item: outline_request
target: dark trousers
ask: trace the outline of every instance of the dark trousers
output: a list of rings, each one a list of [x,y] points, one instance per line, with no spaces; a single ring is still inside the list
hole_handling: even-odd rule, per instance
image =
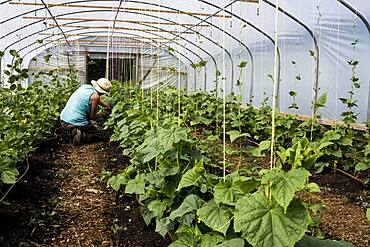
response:
[[[88,125],[84,126],[76,126],[65,122],[61,120],[61,125],[64,129],[68,129],[72,131],[73,129],[77,129],[81,130],[81,143],[90,143],[97,142],[100,140],[100,136],[101,136],[99,131],[93,124],[89,123]]]

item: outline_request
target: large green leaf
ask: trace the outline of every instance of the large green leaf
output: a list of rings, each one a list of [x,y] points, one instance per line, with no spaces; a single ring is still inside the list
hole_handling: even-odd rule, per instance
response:
[[[285,213],[282,207],[273,201],[271,201],[261,192],[256,192],[239,199],[236,205],[234,224],[234,228],[236,232],[242,232],[242,234],[251,245],[259,247],[269,247],[274,246],[285,247],[291,247],[302,238],[309,224],[309,217],[308,213],[304,207],[300,202],[294,201],[292,202]]]
[[[252,155],[258,157],[262,157],[265,155],[263,154],[262,153],[262,152],[269,149],[271,144],[270,145],[270,141],[266,141],[268,140],[264,141],[263,141],[259,143],[259,147],[253,149],[252,151]]]
[[[224,237],[222,235],[218,234],[205,234],[201,236],[201,240],[200,247],[211,247],[216,246],[216,245],[224,240]]]
[[[198,246],[196,237],[191,234],[181,234],[181,235],[178,240],[177,240],[169,245],[169,247],[194,247]]]
[[[271,191],[274,198],[282,207],[286,210],[290,203],[293,199],[297,191],[304,188],[304,186],[310,174],[307,170],[303,169],[293,169],[285,173],[284,171],[276,172],[274,177],[272,178],[272,182]]]
[[[199,176],[194,170],[195,169],[190,169],[183,175],[180,181],[177,189],[178,191],[182,189],[183,188],[195,185],[197,185],[197,183]]]
[[[323,240],[313,237],[309,236],[305,236],[294,246],[297,247],[354,247],[354,245],[342,240],[343,241],[327,240]]]
[[[151,221],[154,217],[153,213],[146,207],[141,207],[140,211],[143,218],[146,224],[148,225],[152,222]]]
[[[158,132],[158,139],[165,148],[165,149],[169,149],[172,148],[173,144],[175,144],[181,141],[182,140],[186,140],[187,138],[187,132],[185,128],[176,128],[172,127],[168,129],[161,128]]]
[[[1,179],[3,183],[10,184],[14,184],[16,181],[16,176],[20,175],[19,174],[18,170],[14,168],[15,169],[9,169],[11,168],[4,170],[1,173]]]
[[[153,139],[152,139],[146,143],[143,144],[143,148],[139,150],[141,151],[140,152],[143,157],[143,161],[144,163],[148,162],[156,157],[162,153],[164,153],[166,150],[163,149],[163,146],[159,140],[160,139],[155,138]]]
[[[128,181],[127,177],[125,173],[121,173],[116,176],[112,176],[107,182],[107,185],[111,187],[113,190],[118,191],[121,187],[122,185],[126,185]]]
[[[175,210],[171,212],[170,217],[172,220],[178,217],[181,217],[188,213],[195,211],[196,211],[204,204],[204,200],[199,197],[199,196],[192,194],[188,196],[187,196],[179,207]]]
[[[315,103],[315,106],[319,108],[320,107],[325,107],[327,102],[328,96],[326,91],[325,93],[320,96]]]
[[[230,137],[230,141],[233,142],[237,139],[241,137],[249,137],[251,136],[247,133],[241,133],[237,130],[231,130],[233,131],[229,131],[225,133],[228,134]]]
[[[158,199],[150,202],[147,207],[152,212],[154,217],[160,218],[162,217],[167,207],[171,205],[170,204],[168,200],[164,200],[162,201]]]
[[[174,223],[167,217],[160,219],[156,219],[156,227],[155,231],[157,232],[164,237],[167,233],[168,231],[173,230],[174,226]]]
[[[234,205],[237,199],[238,198],[243,196],[244,194],[239,187],[235,186],[232,185],[234,184],[230,181],[226,181],[224,182],[222,181],[215,185],[214,190],[214,199],[217,204],[222,203],[230,205]]]
[[[207,203],[203,205],[203,207],[198,210],[198,214],[201,220],[209,227],[218,232],[222,232],[225,236],[228,229],[230,224],[230,220],[229,213],[226,207],[222,206],[220,206],[213,200],[212,200]]]
[[[217,203],[222,203],[230,205],[234,205],[239,198],[252,191],[258,186],[259,182],[256,180],[241,176],[236,175],[232,176],[229,175],[226,181],[222,181],[214,186],[214,198]]]
[[[125,189],[125,193],[130,194],[145,194],[145,184],[143,180],[142,181],[141,176],[137,175],[134,179],[129,180],[127,184]]]
[[[243,239],[239,238],[233,238],[235,239],[228,240],[220,244],[216,245],[216,247],[244,247],[245,243]]]

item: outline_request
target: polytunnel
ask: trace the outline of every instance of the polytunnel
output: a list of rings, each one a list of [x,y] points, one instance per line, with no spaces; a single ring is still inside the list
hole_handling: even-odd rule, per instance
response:
[[[55,164],[66,162],[68,165],[77,163],[67,157],[79,157],[88,163],[92,158],[101,170],[102,181],[120,196],[135,195],[135,204],[126,204],[130,207],[140,207],[145,222],[164,238],[159,240],[143,230],[123,237],[127,225],[118,226],[119,219],[114,219],[114,232],[120,236],[118,241],[115,236],[107,241],[90,239],[96,237],[93,233],[86,241],[78,237],[84,227],[75,225],[77,232],[66,231],[58,237],[44,239],[45,246],[68,246],[67,236],[73,236],[74,246],[113,246],[114,238],[117,246],[369,246],[370,194],[369,193],[370,147],[368,125],[370,121],[370,75],[366,61],[370,56],[370,6],[367,0],[174,0],[130,1],[130,0],[0,0],[0,217],[7,214],[1,211],[2,204],[17,182],[21,183],[32,165],[32,155],[41,155],[45,148],[37,148],[51,141],[54,149],[45,151],[59,160]],[[343,186],[342,194],[356,193],[349,200],[356,205],[360,223],[355,223],[339,213],[340,220],[347,222],[346,230],[353,223],[357,230],[346,232],[325,217],[325,212],[346,211],[335,207],[326,189],[334,191]],[[108,151],[88,145],[97,131],[107,131],[98,143],[108,143]],[[0,230],[0,246],[13,246],[8,232]],[[104,152],[104,157],[114,153],[112,159],[103,164],[97,152]],[[77,95],[81,88],[87,88],[85,101],[79,101]],[[79,173],[66,169],[79,178],[87,165],[79,163]],[[66,144],[69,156],[59,154]],[[312,202],[317,200],[330,206],[326,208]],[[86,189],[98,196],[100,189]],[[325,179],[340,181],[338,183],[323,182]],[[102,114],[104,122],[96,122]],[[74,111],[66,112],[74,104]],[[66,188],[66,192],[80,187]],[[311,193],[319,193],[313,200]],[[309,193],[307,198],[298,193]],[[81,117],[73,119],[74,113]],[[319,215],[324,217],[321,225]],[[29,238],[31,244],[37,239]]]
[[[216,71],[224,72],[226,79],[225,92],[237,92],[238,65],[242,61],[247,61],[248,65],[242,79],[244,82],[242,88],[243,102],[259,106],[265,97],[272,98],[272,83],[268,75],[273,75],[275,32],[274,26],[276,2],[267,1],[191,1],[176,3],[169,1],[9,1],[1,2],[1,47],[6,51],[1,63],[3,68],[11,58],[7,51],[11,49],[18,49],[24,58],[23,64],[32,70],[38,62],[31,62],[33,57],[41,56],[45,53],[57,54],[52,66],[68,66],[74,63],[78,68],[81,80],[87,80],[88,54],[113,60],[119,57],[131,65],[136,81],[142,81],[146,88],[154,86],[161,81],[145,74],[154,72],[154,67],[179,67],[186,77],[183,81],[189,91],[199,90],[211,90],[215,89]],[[369,24],[367,20],[369,9],[363,0],[343,1],[330,0],[326,1],[279,1],[278,26],[277,32],[279,79],[277,96],[279,110],[283,112],[310,115],[312,110],[312,101],[320,93],[328,93],[328,104],[322,111],[323,117],[338,120],[345,107],[338,99],[345,97],[350,88],[351,69],[347,63],[353,56],[359,61],[365,61],[368,54]],[[358,102],[358,122],[368,121],[369,89],[369,80],[366,70],[366,63],[360,62],[355,71],[361,82],[361,88],[354,97]],[[178,76],[162,73],[167,83],[175,85]],[[298,111],[288,107],[293,103],[290,91],[297,92],[296,104],[300,106]],[[195,69],[190,65],[205,61],[207,65]],[[120,71],[112,65],[112,75]],[[159,57],[159,63],[151,68],[156,62],[154,57]],[[355,50],[350,44],[357,40]]]

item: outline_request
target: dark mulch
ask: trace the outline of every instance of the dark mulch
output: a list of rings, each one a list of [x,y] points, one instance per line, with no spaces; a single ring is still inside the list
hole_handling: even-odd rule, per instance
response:
[[[342,239],[350,242],[359,247],[366,247],[370,246],[370,223],[365,216],[366,208],[370,206],[370,193],[369,189],[359,182],[347,176],[340,173],[331,171],[325,174],[315,174],[311,179],[312,182],[316,182],[321,188],[321,192],[314,195],[309,199],[314,202],[322,202],[326,209],[322,212],[320,228],[321,228],[327,238],[336,239]]]
[[[100,175],[103,168],[117,171],[125,167],[127,160],[117,148],[116,144],[108,144],[107,142],[85,145],[78,147],[71,146],[68,134],[62,130],[57,130],[58,137],[40,145],[37,151],[31,154],[29,158],[30,164],[30,169],[24,179],[17,184],[8,196],[7,201],[11,205],[0,205],[0,246],[166,246],[170,243],[169,239],[165,239],[155,232],[153,225],[147,226],[141,217],[139,205],[134,198],[127,197],[121,198],[106,187],[106,183],[101,181]],[[1,193],[5,191],[6,187],[2,186]]]

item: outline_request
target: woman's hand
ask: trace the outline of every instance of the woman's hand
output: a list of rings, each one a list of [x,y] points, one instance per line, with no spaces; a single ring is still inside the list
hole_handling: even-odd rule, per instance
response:
[[[103,106],[105,109],[110,110],[111,109],[110,105],[106,102],[100,99],[99,102],[99,104]]]

